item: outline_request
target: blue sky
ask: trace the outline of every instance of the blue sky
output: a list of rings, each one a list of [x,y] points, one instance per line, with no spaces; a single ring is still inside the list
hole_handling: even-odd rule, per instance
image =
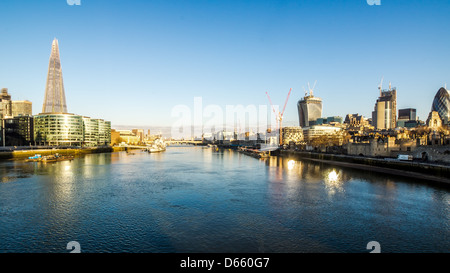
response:
[[[127,1],[117,0],[81,0],[81,6],[69,6],[65,0],[40,1],[24,0],[1,0],[0,5],[1,18],[0,31],[0,87],[7,87],[14,100],[32,100],[34,115],[41,111],[52,40],[56,37],[59,41],[68,110],[72,113],[111,120],[113,125],[150,126],[170,125],[177,119],[170,116],[174,105],[183,104],[193,108],[194,97],[202,97],[204,105],[254,105],[269,104],[265,92],[269,92],[275,104],[283,105],[289,88],[293,88],[285,113],[284,125],[298,125],[296,102],[304,95],[303,87],[317,80],[315,95],[323,99],[323,116],[358,113],[370,118],[378,93],[377,86],[384,75],[384,88],[391,81],[398,91],[397,108],[417,108],[419,118],[425,120],[430,110],[432,100],[438,89],[450,80],[450,25],[449,21],[450,5],[448,1],[381,0],[381,6],[370,6],[363,0],[341,1],[266,1],[224,0],[220,1],[192,0]]]

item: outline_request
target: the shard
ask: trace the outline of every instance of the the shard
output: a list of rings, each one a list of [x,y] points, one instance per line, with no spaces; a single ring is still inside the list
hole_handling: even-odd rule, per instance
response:
[[[53,41],[49,64],[47,79],[46,83],[45,96],[43,106],[42,113],[67,113],[67,108],[63,80],[59,51],[58,42],[56,38]]]

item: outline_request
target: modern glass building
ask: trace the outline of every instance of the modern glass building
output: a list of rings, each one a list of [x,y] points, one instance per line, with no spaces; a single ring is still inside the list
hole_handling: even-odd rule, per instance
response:
[[[58,41],[55,39],[52,44],[52,49],[50,59],[43,107],[43,111],[41,114],[34,116],[34,141],[36,145],[91,147],[110,145],[111,141],[111,122],[73,114],[67,113],[67,108],[65,96],[59,52]],[[24,113],[31,110],[31,103],[29,109],[25,107],[27,103],[23,102],[24,106],[21,111]]]
[[[445,88],[441,87],[438,91],[433,101],[431,111],[437,111],[439,115],[442,120],[443,124],[444,124],[448,125],[450,120],[450,91]]]
[[[397,127],[402,128],[412,128],[416,127],[419,124],[417,120],[416,113],[416,109],[412,108],[408,108],[404,109],[399,109],[398,112]]]
[[[62,72],[59,51],[58,40],[55,38],[52,43],[52,47],[51,52],[49,63],[47,79],[46,83],[45,96],[43,106],[42,113],[67,113],[67,108],[64,88]]]
[[[83,142],[84,146],[93,147],[97,146],[98,145],[99,135],[99,121],[98,119],[94,119],[87,117],[83,117],[83,121],[84,133]]]
[[[408,108],[404,109],[399,109],[398,112],[398,119],[401,120],[416,120],[416,109],[412,108]]]
[[[64,146],[82,146],[84,139],[84,134],[83,117],[78,115],[63,113],[50,113],[46,114],[41,114],[34,116],[34,138],[37,145]]]
[[[106,146],[111,144],[111,122],[100,119],[98,119],[98,146]]]
[[[308,127],[315,124],[313,124],[316,120],[322,117],[322,99],[317,97],[314,97],[311,92],[310,95],[306,95],[303,99],[299,100],[297,106],[298,106],[299,122],[300,127]]]

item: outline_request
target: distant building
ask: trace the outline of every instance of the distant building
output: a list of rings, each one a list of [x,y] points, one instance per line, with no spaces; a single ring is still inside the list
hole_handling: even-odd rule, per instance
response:
[[[50,56],[48,71],[46,85],[44,102],[43,103],[42,113],[67,113],[67,108],[64,88],[62,72],[59,51],[58,40],[55,38],[52,43],[51,55]]]
[[[413,128],[423,125],[423,122],[418,120],[410,120],[405,122],[404,121],[404,126],[402,127],[409,128]]]
[[[283,144],[288,145],[292,143],[297,144],[304,141],[303,131],[304,130],[300,127],[292,126],[294,127],[283,127],[282,130],[282,136]]]
[[[416,127],[419,124],[417,120],[416,113],[416,109],[412,108],[409,108],[405,109],[399,109],[398,112],[397,127],[401,127],[412,128]]]
[[[235,133],[236,132],[226,131],[220,131],[215,134],[216,141],[217,140],[227,142],[229,142],[235,140],[237,137]],[[245,134],[244,137],[245,139]]]
[[[404,109],[399,109],[398,112],[398,119],[411,120],[415,120],[417,119],[416,114],[416,109],[412,108],[408,108]]]
[[[113,145],[113,146],[121,143],[122,141],[122,139],[120,137],[120,132],[116,131],[115,129],[111,129],[111,145]]]
[[[130,145],[138,145],[140,141],[140,137],[136,136],[131,130],[114,130],[112,134],[112,135],[114,138],[112,141],[113,144],[119,144],[123,142]],[[116,132],[120,133],[119,134],[119,138],[117,140],[117,134]]]
[[[214,136],[213,133],[203,133],[203,137],[202,135],[203,141],[212,141],[214,140]]]
[[[26,115],[28,116],[17,116],[4,119],[5,131],[5,146],[26,146],[34,144],[34,124],[32,116]]]
[[[450,91],[445,88],[441,87],[438,91],[433,101],[431,111],[437,111],[439,115],[442,120],[443,124],[444,124],[448,125],[450,120]]]
[[[316,120],[322,117],[322,99],[314,96],[313,94],[313,90],[311,90],[309,95],[305,94],[305,97],[298,101],[297,108],[298,106],[299,123],[300,127],[308,127],[315,124]]]
[[[7,88],[3,88],[1,89],[0,98],[0,118],[7,118],[12,116],[12,105],[11,96],[8,92],[8,90]]]
[[[343,118],[339,116],[330,116],[332,117],[327,117],[326,120],[326,124],[339,123],[343,123]]]
[[[311,126],[314,125],[333,124],[341,124],[343,121],[342,117],[336,116],[331,116],[333,117],[319,118],[313,123],[309,125]]]
[[[32,102],[26,100],[24,101],[12,101],[12,115],[13,117],[22,116],[32,116]]]
[[[140,142],[142,142],[144,141],[144,130],[142,129],[132,129],[133,134],[135,134],[138,138],[139,136]]]
[[[415,150],[417,146],[417,141],[413,140],[409,140],[398,143],[397,142],[395,137],[387,137],[383,138],[373,138],[366,142],[360,143],[349,142],[347,145],[347,153],[350,155],[364,156],[375,157],[387,157],[391,156],[395,153],[397,154],[400,152],[411,152]]]
[[[386,129],[394,129],[396,126],[396,88],[389,87],[389,90],[382,91],[381,85],[379,89],[380,91],[380,97],[378,98],[372,113],[372,124],[375,128],[379,130]]]
[[[314,138],[322,136],[328,136],[335,135],[340,132],[343,128],[333,126],[325,125],[314,125],[314,126],[303,128],[303,132],[304,140],[308,142],[312,141]]]
[[[438,112],[436,111],[431,111],[427,120],[427,125],[428,127],[433,129],[437,129],[441,127],[443,123],[441,118]]]
[[[344,124],[348,124],[351,127],[369,126],[369,121],[361,115],[355,114],[347,114],[344,121]]]

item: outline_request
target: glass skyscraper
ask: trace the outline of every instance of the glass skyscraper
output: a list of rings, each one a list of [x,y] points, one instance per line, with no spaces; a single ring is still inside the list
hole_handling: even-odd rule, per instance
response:
[[[306,94],[304,98],[298,101],[298,103],[299,125],[302,127],[308,127],[314,124],[317,119],[322,117],[322,98],[314,97],[311,91],[309,96]]]
[[[111,141],[111,122],[73,114],[67,113],[67,109],[59,53],[58,41],[54,39],[49,64],[45,95],[42,113],[38,115],[34,116],[34,142],[38,145],[61,146],[86,146],[90,147],[110,145]]]
[[[47,77],[45,93],[45,97],[44,99],[42,113],[67,113],[67,108],[63,80],[60,58],[59,51],[58,41],[56,38],[53,40],[49,64],[48,73]]]
[[[445,88],[440,88],[434,98],[431,111],[437,111],[439,115],[442,120],[443,124],[449,124],[450,116],[450,91]]]

